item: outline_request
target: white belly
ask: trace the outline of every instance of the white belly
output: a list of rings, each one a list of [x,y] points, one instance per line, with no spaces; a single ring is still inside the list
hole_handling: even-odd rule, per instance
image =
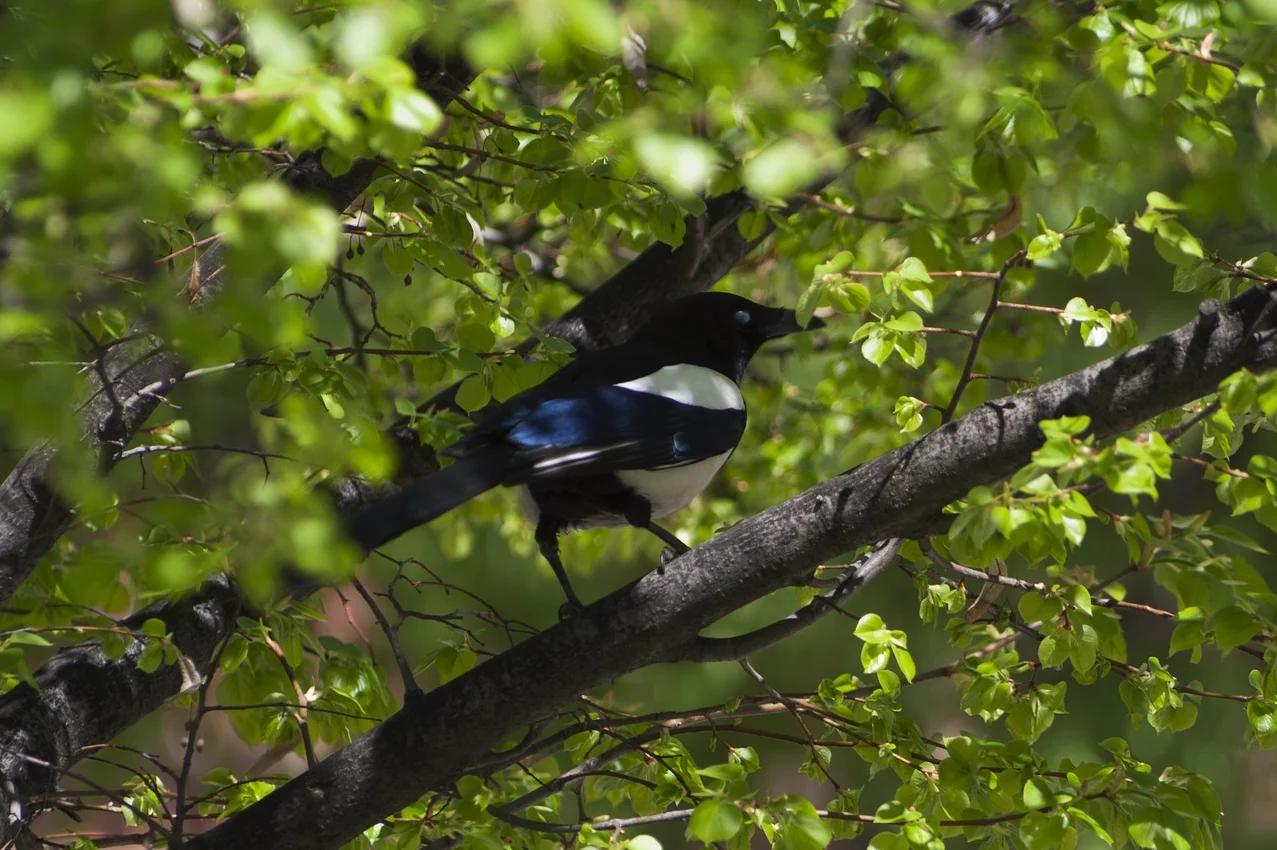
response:
[[[744,401],[739,388],[732,379],[710,368],[685,364],[675,364],[664,367],[649,375],[616,385],[624,389],[663,397],[679,403],[717,410],[744,410]],[[688,464],[649,470],[621,470],[614,473],[619,481],[647,500],[652,506],[651,514],[653,518],[665,517],[687,506],[720,469],[731,454],[731,450]],[[627,520],[621,515],[601,513],[588,519],[572,523],[571,528],[578,529],[627,525]],[[540,512],[526,485],[520,489],[520,502],[531,521],[536,524]]]
[[[731,455],[730,451],[688,465],[662,468],[654,470],[627,470],[614,473],[621,482],[632,488],[652,504],[651,518],[662,518],[683,508],[703,489]],[[629,524],[622,515],[601,513],[589,519],[572,523],[570,528],[580,530],[593,528],[623,526]],[[520,504],[530,522],[535,525],[539,519],[540,511],[527,486],[521,485],[518,493]]]
[[[614,473],[621,482],[652,503],[652,518],[665,517],[685,507],[705,487],[733,452],[729,451],[689,464],[650,470],[625,470]]]

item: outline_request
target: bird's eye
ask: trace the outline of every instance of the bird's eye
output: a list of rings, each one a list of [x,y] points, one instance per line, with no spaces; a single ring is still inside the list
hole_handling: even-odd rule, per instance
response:
[[[735,313],[734,318],[737,323],[741,325],[747,325],[751,322],[752,318],[751,314],[745,310],[740,310]]]

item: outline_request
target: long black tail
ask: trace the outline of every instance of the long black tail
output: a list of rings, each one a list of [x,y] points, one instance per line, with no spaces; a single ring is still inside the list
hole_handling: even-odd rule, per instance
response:
[[[400,536],[413,528],[431,521],[502,483],[506,475],[510,452],[504,448],[492,448],[464,457],[441,471],[361,511],[350,521],[349,534],[368,551]]]

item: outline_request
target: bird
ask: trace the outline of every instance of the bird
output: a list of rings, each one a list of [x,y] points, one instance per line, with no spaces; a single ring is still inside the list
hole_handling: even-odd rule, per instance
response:
[[[559,535],[586,528],[631,526],[649,531],[666,544],[661,564],[689,550],[677,536],[653,522],[685,507],[707,485],[737,447],[746,427],[746,410],[740,387],[748,362],[766,341],[825,325],[818,317],[801,327],[794,310],[766,306],[729,292],[703,292],[675,299],[657,312],[623,343],[579,354],[547,379],[496,406],[442,453],[455,458],[454,463],[354,515],[347,530],[350,537],[368,552],[498,486],[520,486],[520,501],[535,526],[534,539],[566,595],[565,611],[584,607],[573,589],[560,556]]]

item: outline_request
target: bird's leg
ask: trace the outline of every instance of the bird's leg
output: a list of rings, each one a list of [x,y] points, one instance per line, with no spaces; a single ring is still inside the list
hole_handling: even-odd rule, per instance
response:
[[[663,549],[661,555],[661,565],[664,566],[677,557],[690,551],[690,547],[685,544],[670,531],[650,521],[646,529],[667,544],[667,548]]]
[[[627,508],[625,514],[627,520],[632,526],[648,531],[667,544],[667,548],[662,550],[660,561],[661,568],[678,556],[690,551],[689,547],[669,531],[651,521],[651,504],[644,499],[635,498]]]
[[[558,538],[559,529],[557,524],[542,519],[537,525],[534,536],[543,557],[549,562],[566,597],[566,604],[559,609],[561,619],[585,607],[574,592],[560,557]]]

